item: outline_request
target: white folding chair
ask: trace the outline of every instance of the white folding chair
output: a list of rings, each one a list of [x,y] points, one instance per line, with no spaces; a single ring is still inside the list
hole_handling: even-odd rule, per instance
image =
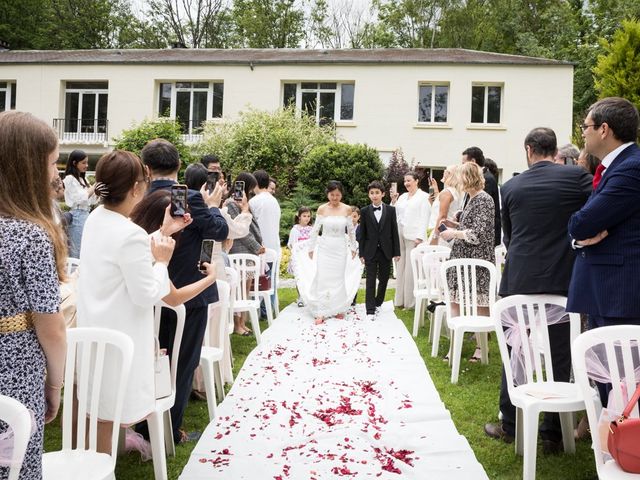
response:
[[[447,261],[450,255],[450,251],[437,251],[435,252],[428,252],[424,254],[422,259],[423,269],[427,283],[426,289],[430,294],[428,299],[437,302],[441,302],[444,297],[444,291],[441,283],[440,270],[442,264]],[[432,343],[431,357],[436,357],[438,354],[439,343],[443,318],[445,317],[446,309],[444,305],[438,305],[432,315],[432,319],[429,330],[429,339]]]
[[[566,297],[554,295],[513,295],[500,300],[493,307],[493,318],[511,402],[516,408],[516,453],[523,456],[523,480],[534,480],[536,468],[536,453],[539,417],[540,412],[557,412],[560,416],[565,452],[575,453],[575,443],[573,431],[573,412],[584,409],[583,395],[577,384],[554,380],[548,325],[548,307],[553,306],[561,307],[563,312],[566,307]],[[521,355],[524,368],[520,385],[514,385],[514,374],[511,361],[511,355]],[[579,334],[580,324],[580,314],[569,313],[570,340],[567,349]],[[504,328],[511,325],[514,330],[511,337],[521,345],[521,351],[509,353]],[[511,320],[507,321],[507,315]]]
[[[154,469],[155,480],[167,480],[166,454],[175,455],[175,446],[170,411],[175,402],[177,368],[181,343],[185,322],[186,311],[183,304],[174,307],[160,301],[155,307],[155,334],[158,335],[162,308],[166,308],[174,311],[176,315],[176,326],[170,366],[172,390],[171,395],[156,400],[154,410],[146,419],[148,426]]]
[[[465,332],[474,332],[479,334],[479,340],[481,351],[481,363],[488,364],[488,340],[487,333],[494,329],[494,324],[491,315],[491,310],[495,302],[496,292],[496,274],[495,265],[484,260],[474,259],[456,259],[444,262],[441,266],[441,283],[444,289],[447,322],[451,338],[451,344],[449,360],[452,364],[451,383],[457,383],[459,374],[463,338]],[[489,316],[478,315],[477,269],[485,268],[489,273],[490,282],[489,289]],[[457,288],[456,295],[459,306],[459,315],[453,316],[452,312],[452,304],[453,294],[447,282],[447,273],[451,268],[457,280]]]
[[[0,395],[0,420],[6,423],[8,427],[12,432],[11,443],[12,449],[12,453],[9,465],[9,474],[6,480],[18,480],[21,468],[31,435],[32,421],[28,409],[19,401],[7,396]]]
[[[260,274],[259,256],[248,254],[230,254],[229,257],[231,264],[238,274],[238,283],[233,310],[234,313],[248,312],[250,317],[253,330],[258,346],[261,341],[261,335],[259,321],[259,314],[260,306],[258,284],[258,278]]]
[[[277,253],[278,253],[277,268],[274,269],[275,278],[274,293],[275,296],[273,305],[275,318],[277,318],[280,312],[279,307],[279,302],[278,287],[280,284],[280,272],[282,257],[282,253],[280,249]]]
[[[77,258],[69,257],[67,258],[66,267],[66,272],[67,276],[69,276],[73,274],[78,269],[80,265],[80,260]]]
[[[598,426],[602,405],[599,399],[589,393],[592,389],[589,382],[589,372],[587,368],[587,357],[597,354],[606,360],[608,374],[611,380],[612,389],[609,393],[609,409],[620,414],[627,405],[627,397],[631,397],[636,388],[636,384],[640,381],[635,372],[638,368],[640,353],[640,326],[634,325],[618,325],[593,329],[581,334],[572,344],[572,356],[574,376],[576,382],[580,388],[585,401],[585,405],[590,428],[598,478],[604,480],[626,480],[639,479],[640,475],[624,472],[613,459],[604,457]],[[631,413],[632,417],[639,418],[637,406]]]
[[[431,245],[423,243],[413,249],[410,255],[414,289],[413,293],[416,301],[414,313],[413,336],[417,337],[419,326],[424,323],[424,312],[429,300],[435,295],[428,287],[429,280],[423,268],[422,258],[426,253],[439,252],[445,252],[449,254],[450,250],[447,246]]]
[[[269,274],[270,280],[270,288],[265,290],[258,290],[259,297],[264,301],[268,324],[270,327],[274,318],[271,310],[275,310],[271,303],[271,298],[276,292],[276,285],[277,273],[279,270],[279,266],[280,262],[278,252],[271,249],[266,249],[262,260],[266,263],[272,263],[272,267]]]
[[[120,421],[125,393],[133,358],[134,344],[129,336],[116,330],[101,328],[76,328],[67,330],[67,347],[65,373],[64,405],[62,419],[62,450],[54,452],[45,453],[42,458],[43,478],[47,480],[70,479],[115,479],[114,471],[116,460]],[[113,422],[113,431],[111,443],[111,455],[97,452],[97,434],[98,418]],[[118,365],[120,372],[115,383],[103,384],[103,369],[106,364],[111,366]],[[76,382],[77,397],[76,446],[72,446],[74,391],[74,378]],[[100,408],[104,396],[108,398],[109,408]]]
[[[209,418],[211,422],[215,419],[216,401],[216,389],[221,399],[224,399],[224,388],[222,380],[223,376],[221,362],[224,356],[224,344],[229,322],[228,318],[230,314],[229,305],[230,290],[229,283],[218,279],[216,283],[217,287],[219,300],[212,306],[220,310],[220,315],[218,325],[218,345],[211,345],[209,331],[212,323],[208,322],[204,338],[204,344],[201,351],[200,360],[200,365],[203,377],[207,399]]]
[[[495,263],[497,275],[496,280],[496,287],[499,291],[503,268],[505,264],[506,260],[507,251],[506,247],[502,244],[495,247]]]

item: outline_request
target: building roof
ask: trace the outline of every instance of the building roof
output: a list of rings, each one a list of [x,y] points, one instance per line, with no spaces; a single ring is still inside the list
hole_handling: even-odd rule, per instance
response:
[[[515,65],[546,65],[571,66],[571,62],[540,58],[461,49],[345,49],[323,50],[299,49],[180,49],[132,49],[90,50],[10,50],[0,51],[0,64],[212,64],[229,65],[328,64],[451,64],[492,64]]]

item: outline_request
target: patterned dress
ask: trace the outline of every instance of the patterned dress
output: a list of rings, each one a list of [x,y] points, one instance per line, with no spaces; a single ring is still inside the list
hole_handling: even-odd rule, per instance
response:
[[[493,199],[486,192],[482,191],[468,201],[460,220],[459,229],[466,232],[466,240],[455,239],[451,248],[450,260],[468,258],[485,260],[495,264],[494,231],[494,220],[495,216]],[[478,269],[477,274],[478,302],[479,306],[489,306],[489,272],[485,269]],[[457,285],[457,279],[455,275],[455,269],[449,269],[447,273],[448,285],[453,293],[452,300],[458,304]]]
[[[0,217],[0,317],[8,317],[27,312],[52,314],[58,312],[60,302],[59,285],[52,244],[44,229],[32,223],[11,218]],[[33,480],[42,478],[42,462],[44,419],[46,408],[44,392],[45,370],[45,356],[33,329],[20,332],[0,334],[0,393],[20,401],[32,412],[36,422],[35,431],[30,440],[19,480]],[[0,479],[7,479],[8,469],[0,466]],[[6,430],[6,424],[0,422],[0,434]]]

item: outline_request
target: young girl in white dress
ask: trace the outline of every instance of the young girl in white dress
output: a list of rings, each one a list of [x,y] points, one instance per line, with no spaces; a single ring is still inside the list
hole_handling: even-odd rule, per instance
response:
[[[289,238],[287,244],[291,254],[287,269],[288,273],[295,276],[296,264],[296,251],[302,247],[309,238],[313,227],[311,220],[311,209],[302,205],[298,210],[294,220],[294,224],[290,231]],[[299,293],[298,294],[297,305],[302,308],[304,305]]]

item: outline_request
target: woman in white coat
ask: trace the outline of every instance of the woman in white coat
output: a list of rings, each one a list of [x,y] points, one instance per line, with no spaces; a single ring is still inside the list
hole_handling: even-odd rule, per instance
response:
[[[398,224],[398,230],[400,238],[400,259],[396,265],[396,287],[394,303],[395,307],[413,308],[415,304],[413,277],[411,265],[411,251],[426,239],[427,227],[430,215],[429,195],[418,187],[418,174],[411,170],[404,175],[404,185],[407,191],[398,198],[392,198],[392,204],[396,209]]]
[[[116,150],[103,156],[97,164],[95,193],[102,199],[103,204],[94,210],[86,221],[80,263],[78,286],[78,326],[112,328],[126,333],[134,340],[134,359],[127,387],[121,421],[124,424],[132,424],[143,419],[152,411],[155,403],[154,364],[154,327],[153,306],[171,292],[167,268],[175,243],[170,235],[188,224],[189,219],[166,219],[161,229],[162,234],[150,240],[148,234],[128,218],[136,204],[144,197],[148,182],[148,170],[134,153]],[[109,418],[115,403],[114,398],[110,398],[108,385],[114,385],[119,371],[106,365],[103,382],[104,388],[100,404],[99,418]],[[98,446],[100,451],[109,452],[112,423],[100,422]]]

